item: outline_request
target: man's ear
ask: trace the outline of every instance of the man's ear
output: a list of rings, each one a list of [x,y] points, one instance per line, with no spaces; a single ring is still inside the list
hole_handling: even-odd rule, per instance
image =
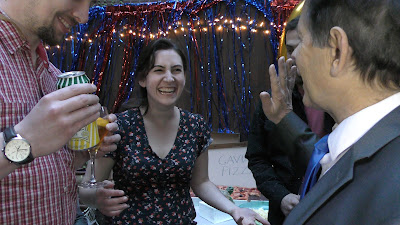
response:
[[[342,73],[351,62],[351,58],[352,50],[348,42],[348,38],[346,32],[340,27],[336,26],[330,29],[329,43],[331,48],[331,53],[330,51],[332,61],[330,73],[331,73],[331,76],[338,76],[344,73]]]

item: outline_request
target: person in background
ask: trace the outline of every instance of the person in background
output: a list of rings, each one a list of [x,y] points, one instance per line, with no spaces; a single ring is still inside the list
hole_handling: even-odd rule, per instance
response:
[[[248,145],[246,153],[246,157],[249,161],[248,166],[252,172],[257,184],[257,188],[269,201],[269,222],[273,225],[277,225],[282,224],[285,218],[289,213],[299,202],[299,197],[298,193],[305,170],[296,168],[297,159],[287,156],[280,142],[284,142],[286,134],[282,134],[282,137],[278,137],[276,125],[265,116],[260,102],[253,116],[248,139]],[[325,131],[332,129],[333,121],[329,115],[325,115],[319,111],[313,110],[315,118],[305,112],[305,108],[302,102],[302,81],[298,77],[292,94],[293,111],[306,123],[311,120],[320,122],[313,132],[319,132],[321,136]],[[300,42],[296,27],[300,18],[297,17],[288,22],[285,28],[285,41],[288,58],[292,58],[292,53]],[[322,130],[320,125],[324,124],[324,117],[326,126]]]
[[[231,215],[236,222],[243,225],[254,224],[256,220],[264,224],[270,223],[250,209],[240,208],[227,199],[208,178],[208,153],[207,149],[211,142],[209,127],[202,116],[188,112],[175,106],[185,86],[185,78],[188,66],[186,57],[181,49],[168,39],[158,39],[149,43],[140,53],[136,75],[141,95],[132,97],[133,100],[142,99],[138,107],[134,105],[128,106],[128,110],[116,115],[121,137],[117,150],[107,158],[98,159],[98,165],[103,165],[96,168],[96,173],[99,180],[108,179],[112,170],[114,183],[104,189],[97,190],[94,205],[104,214],[112,217],[109,224],[197,224],[194,220],[196,215],[189,191],[191,186],[194,193],[201,199],[210,205]],[[91,197],[81,195],[83,201]]]
[[[290,133],[288,144],[296,146],[288,154],[308,155],[301,160],[314,159],[309,161],[309,165],[320,165],[320,170],[316,174],[317,182],[309,190],[301,201],[286,218],[284,224],[400,224],[400,185],[398,173],[400,168],[400,20],[398,16],[400,12],[400,3],[394,0],[382,1],[342,0],[337,1],[317,0],[307,0],[300,18],[298,29],[301,42],[293,53],[296,59],[296,66],[290,67],[294,63],[290,59],[285,63],[283,58],[279,60],[280,78],[277,78],[274,66],[270,66],[271,76],[272,94],[262,93],[263,112],[280,128],[284,127],[286,132]],[[312,154],[300,145],[313,138],[309,135],[299,135],[291,107],[290,96],[287,91],[286,77],[290,76],[289,70],[297,70],[302,77],[304,84],[303,104],[328,112],[338,124],[331,134],[321,139]],[[317,149],[321,150],[322,159],[314,161],[318,153]]]
[[[74,85],[60,90],[56,90],[57,75],[61,73],[54,65],[49,62],[43,43],[54,45],[61,42],[65,33],[69,32],[72,27],[79,23],[85,23],[88,19],[88,10],[92,1],[85,0],[0,0],[0,157],[0,224],[57,224],[70,225],[74,223],[76,217],[77,199],[77,188],[75,178],[75,169],[83,165],[89,158],[87,153],[78,153],[68,150],[64,146],[77,131],[99,117],[99,98],[91,93],[96,92],[96,87],[91,84],[84,84]],[[101,151],[108,151],[117,149],[113,142],[119,141],[119,135],[113,135],[106,139]],[[117,129],[117,123],[112,123],[106,128],[112,131]],[[13,149],[17,151],[16,158],[10,158],[5,155],[15,153]],[[115,114],[111,119],[116,120]]]

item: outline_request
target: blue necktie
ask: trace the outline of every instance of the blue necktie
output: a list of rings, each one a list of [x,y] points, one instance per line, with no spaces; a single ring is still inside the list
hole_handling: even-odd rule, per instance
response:
[[[317,175],[319,170],[321,166],[320,161],[323,157],[323,156],[329,152],[328,145],[327,140],[328,142],[328,136],[330,135],[326,135],[320,139],[314,146],[315,146],[315,148],[309,161],[304,179],[304,180],[301,186],[300,193],[300,198],[301,200],[310,189],[314,186],[318,179]]]

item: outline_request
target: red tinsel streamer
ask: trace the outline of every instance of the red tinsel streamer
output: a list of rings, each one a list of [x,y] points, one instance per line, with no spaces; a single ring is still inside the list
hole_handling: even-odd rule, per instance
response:
[[[118,98],[125,99],[127,93],[126,89],[126,85],[129,78],[130,72],[133,56],[134,54],[130,51],[128,50],[132,49],[132,46],[134,43],[133,37],[129,36],[127,36],[125,42],[126,46],[124,49],[124,54],[123,61],[121,78],[118,90],[118,97],[114,103],[112,111],[116,111],[117,109],[118,103],[120,102]],[[133,20],[132,22],[133,17],[129,17],[128,19],[129,29],[132,29],[131,24],[133,24]]]
[[[104,53],[104,59],[99,73],[97,86],[97,90],[96,94],[99,94],[102,83],[104,73],[107,65],[110,52],[111,51],[112,37],[114,33],[112,32],[115,28],[115,18],[113,18],[113,24],[112,22],[110,27],[109,25],[106,30],[105,28],[104,31],[98,34],[101,35],[106,34],[106,43]],[[95,67],[94,74],[96,74],[96,69]],[[97,53],[100,54],[102,54],[102,52]]]

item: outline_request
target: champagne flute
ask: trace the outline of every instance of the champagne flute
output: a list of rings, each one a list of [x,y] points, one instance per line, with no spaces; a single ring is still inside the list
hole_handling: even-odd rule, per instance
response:
[[[95,178],[95,158],[98,150],[100,146],[108,132],[108,131],[105,126],[109,123],[108,116],[108,111],[106,107],[102,106],[101,107],[100,112],[100,116],[96,121],[97,126],[100,140],[98,144],[88,150],[89,152],[90,157],[89,164],[91,171],[90,177],[89,181],[84,182],[79,185],[80,187],[87,188],[97,188],[102,187],[106,184],[103,182],[97,182]]]

